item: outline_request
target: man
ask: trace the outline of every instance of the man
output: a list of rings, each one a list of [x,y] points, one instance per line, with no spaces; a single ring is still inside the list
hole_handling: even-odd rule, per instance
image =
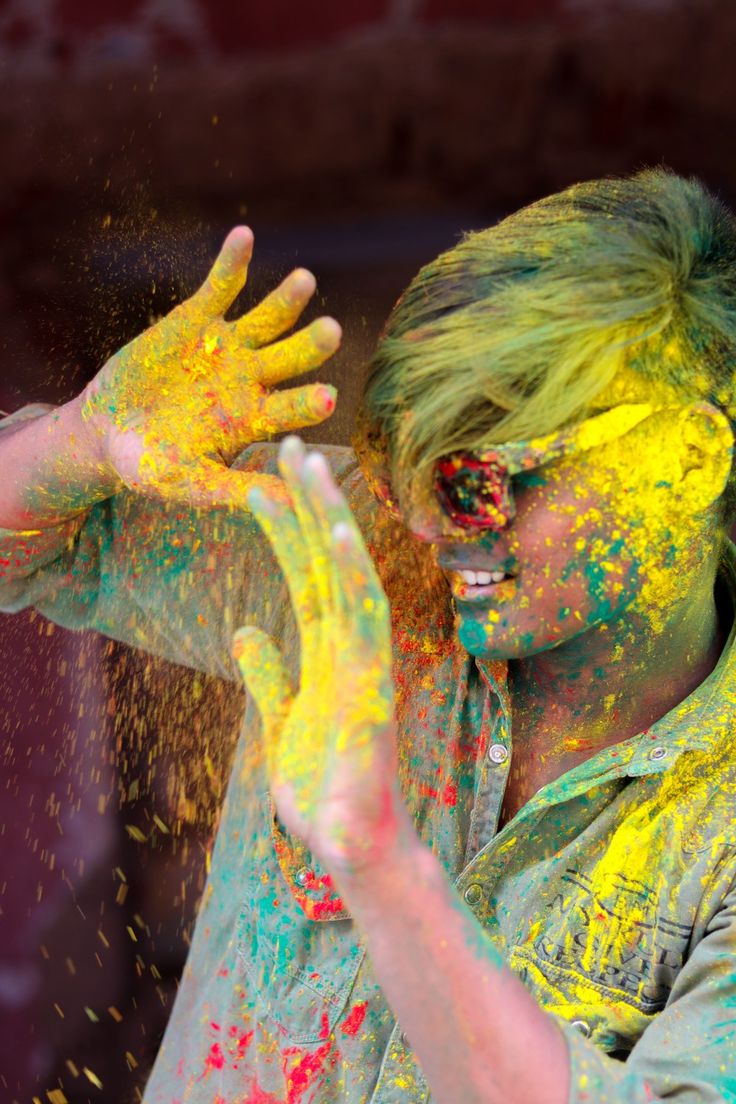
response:
[[[56,414],[0,436],[0,458],[17,479],[2,488],[6,610],[33,603],[62,624],[95,628],[174,659],[235,679],[234,655],[250,691],[241,742],[182,988],[146,1096],[147,1101],[290,1102],[639,1102],[669,1098],[701,1104],[736,1099],[736,831],[734,827],[734,553],[724,534],[732,502],[733,374],[736,363],[736,228],[732,216],[698,184],[661,171],[576,186],[467,239],[422,271],[394,310],[379,344],[362,411],[358,467],[347,449],[310,456],[290,437],[276,459],[258,436],[326,417],[335,397],[321,386],[271,394],[268,385],[321,363],[338,344],[338,327],[324,319],[280,342],[314,287],[302,271],[238,323],[221,319],[244,280],[250,234],[234,230],[201,292],[110,360],[83,395]]]

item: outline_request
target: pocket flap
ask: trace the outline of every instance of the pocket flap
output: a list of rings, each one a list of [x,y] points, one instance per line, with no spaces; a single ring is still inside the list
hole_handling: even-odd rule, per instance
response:
[[[270,813],[271,831],[275,851],[282,874],[296,903],[310,920],[320,921],[352,919],[336,889],[331,875],[322,869],[310,849],[297,837],[292,836],[279,822],[272,797],[268,795]]]

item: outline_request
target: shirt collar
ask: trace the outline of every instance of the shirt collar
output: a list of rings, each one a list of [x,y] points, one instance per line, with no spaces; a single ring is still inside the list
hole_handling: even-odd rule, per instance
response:
[[[626,774],[642,774],[666,769],[681,751],[694,749],[701,750],[713,749],[733,732],[736,715],[736,616],[734,616],[726,643],[715,667],[708,677],[686,698],[645,731],[606,749],[599,754],[609,754],[618,768],[626,765]],[[510,703],[507,685],[507,663],[474,658],[483,681],[498,698],[503,711],[510,721]],[[732,612],[736,613],[736,545],[726,539],[718,575],[730,598]]]

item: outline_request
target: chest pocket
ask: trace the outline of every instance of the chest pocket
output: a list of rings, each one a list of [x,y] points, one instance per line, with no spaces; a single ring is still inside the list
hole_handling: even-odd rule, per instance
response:
[[[241,911],[238,950],[257,1018],[273,1023],[281,1041],[300,1044],[328,1038],[343,1014],[365,953],[358,940],[354,926],[333,887],[330,878],[317,864],[310,851],[283,831],[277,822],[269,794],[259,797],[258,827],[249,850],[252,857],[248,897]]]
[[[630,1050],[657,1013],[664,1007],[687,954],[692,927],[648,886],[620,871],[604,876],[595,883],[583,872],[569,868],[561,875],[559,891],[549,905],[545,922],[515,944],[512,966],[546,1009],[582,1026],[583,1032],[607,1052]]]

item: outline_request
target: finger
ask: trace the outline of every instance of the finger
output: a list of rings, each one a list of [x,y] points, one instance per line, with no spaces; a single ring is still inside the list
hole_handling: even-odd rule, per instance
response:
[[[224,314],[242,289],[245,283],[253,246],[253,233],[248,227],[240,226],[230,231],[205,281],[199,289],[191,298],[190,302],[206,317],[213,318]]]
[[[323,317],[291,336],[281,341],[270,345],[253,355],[255,362],[252,372],[255,379],[267,386],[274,385],[292,377],[315,369],[332,356],[339,346],[342,334],[341,328],[334,318]]]
[[[378,617],[383,611],[386,603],[381,584],[359,529],[344,497],[335,483],[325,457],[318,452],[313,452],[306,459],[304,465],[304,486],[307,499],[323,530],[327,535],[333,567],[333,600],[337,609],[359,615],[374,614]],[[348,534],[351,554],[338,563],[335,556],[335,539],[334,534],[336,527]]]
[[[272,292],[252,309],[233,324],[234,336],[238,342],[254,348],[273,341],[292,327],[297,321],[316,289],[316,279],[307,269],[296,269]]]
[[[252,421],[252,428],[257,439],[268,434],[292,431],[299,428],[320,423],[330,416],[335,409],[337,390],[330,385],[317,384],[270,393],[266,398],[258,421]]]
[[[309,560],[322,615],[329,616],[332,608],[332,592],[330,556],[330,535],[328,530],[321,530],[320,524],[310,507],[305,492],[303,480],[306,451],[303,443],[297,436],[289,436],[281,444],[278,457],[279,470],[288,489]]]
[[[238,665],[247,690],[253,698],[261,715],[264,742],[268,766],[270,772],[275,762],[277,745],[282,728],[292,704],[293,696],[289,678],[280,653],[273,641],[266,633],[256,627],[243,627],[234,634],[232,644],[232,654]]]
[[[330,532],[335,560],[340,569],[343,597],[346,607],[351,610],[373,615],[381,612],[386,605],[386,598],[367,549],[356,526],[344,520],[336,521]]]
[[[293,510],[274,498],[260,487],[254,487],[248,497],[248,506],[270,544],[286,580],[304,651],[312,645],[310,632],[319,619],[319,604],[309,557],[306,552],[300,527]]]

